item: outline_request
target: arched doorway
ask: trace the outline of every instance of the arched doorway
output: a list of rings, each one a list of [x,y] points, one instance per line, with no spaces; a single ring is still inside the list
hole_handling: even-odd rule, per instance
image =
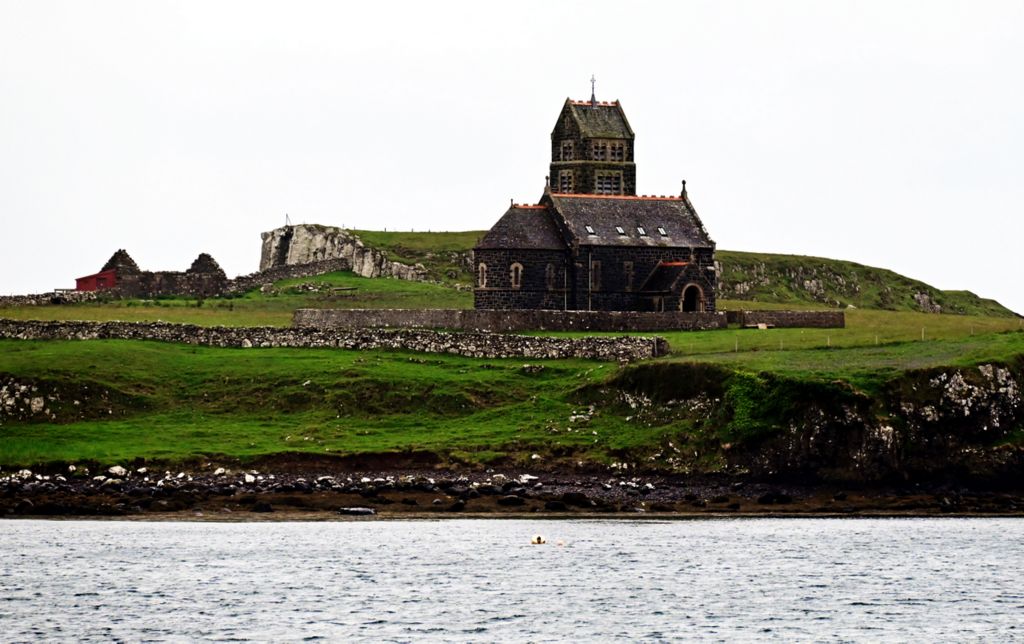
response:
[[[683,312],[702,312],[704,309],[704,298],[702,290],[695,284],[689,284],[684,288],[682,296],[680,300],[680,307]]]

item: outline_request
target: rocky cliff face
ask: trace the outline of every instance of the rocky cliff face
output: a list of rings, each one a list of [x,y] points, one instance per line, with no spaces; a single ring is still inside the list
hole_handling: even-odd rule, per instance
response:
[[[629,454],[629,458],[689,473],[723,472],[738,475],[808,481],[887,483],[934,481],[1016,483],[1024,469],[1024,409],[1022,405],[1023,364],[983,364],[976,367],[950,367],[906,372],[869,396],[843,383],[794,380],[770,374],[742,374],[707,365],[685,364],[645,364],[626,371],[604,388],[583,394],[599,412],[625,415],[631,424],[646,425],[664,433],[665,443],[657,454]]]
[[[390,260],[384,251],[365,246],[358,236],[341,228],[308,224],[285,226],[262,234],[262,245],[260,271],[291,265],[304,264],[339,258],[347,260],[355,273],[368,278],[389,277],[414,281],[424,281],[427,271],[420,263],[412,266]]]

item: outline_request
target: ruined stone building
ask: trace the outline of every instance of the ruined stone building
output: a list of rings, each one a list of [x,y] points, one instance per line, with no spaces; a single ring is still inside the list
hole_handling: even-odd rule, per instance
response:
[[[540,309],[630,311],[714,311],[716,283],[714,245],[686,194],[685,181],[680,196],[637,196],[633,132],[619,102],[597,102],[592,95],[590,102],[566,100],[553,130],[550,171],[544,193],[536,205],[513,204],[473,249],[476,274],[475,307],[479,309]]]
[[[98,273],[76,279],[76,291],[106,291],[119,297],[153,297],[174,295],[207,297],[222,294],[229,281],[220,266],[209,254],[201,253],[186,272],[162,271],[158,272],[142,271],[136,263],[124,249],[118,249]]]

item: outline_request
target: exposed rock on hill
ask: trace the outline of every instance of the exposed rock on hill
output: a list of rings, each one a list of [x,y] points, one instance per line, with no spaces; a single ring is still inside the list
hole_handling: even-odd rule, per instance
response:
[[[871,267],[847,261],[801,256],[722,251],[715,254],[720,266],[719,298],[725,299],[785,303],[813,303],[839,307],[916,311],[932,313],[972,314],[1006,316],[1013,314],[995,301],[983,299],[967,291],[945,291],[885,269]]]
[[[339,258],[346,259],[351,264],[353,272],[365,277],[393,277],[406,280],[423,281],[428,273],[421,264],[409,265],[390,260],[385,251],[365,246],[358,236],[341,228],[310,224],[286,226],[261,234],[263,239],[260,266],[261,271],[288,265],[305,264]]]
[[[630,422],[664,431],[666,447],[648,459],[688,473],[720,471],[762,479],[775,477],[830,482],[963,481],[975,479],[1004,484],[1016,481],[1024,464],[1024,452],[1017,441],[1024,415],[1021,404],[1024,365],[1018,364],[983,364],[976,367],[948,367],[905,372],[871,396],[844,383],[796,380],[772,374],[743,374],[708,365],[679,363],[645,364],[624,371],[607,386],[583,392],[584,401],[593,401],[598,413],[629,414]]]

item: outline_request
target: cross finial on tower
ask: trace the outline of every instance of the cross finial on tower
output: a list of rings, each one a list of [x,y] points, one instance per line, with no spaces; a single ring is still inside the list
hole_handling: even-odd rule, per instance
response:
[[[590,80],[592,87],[592,93],[590,101],[592,106],[596,106],[597,101],[596,100],[595,83],[596,85],[596,78],[593,74]]]

